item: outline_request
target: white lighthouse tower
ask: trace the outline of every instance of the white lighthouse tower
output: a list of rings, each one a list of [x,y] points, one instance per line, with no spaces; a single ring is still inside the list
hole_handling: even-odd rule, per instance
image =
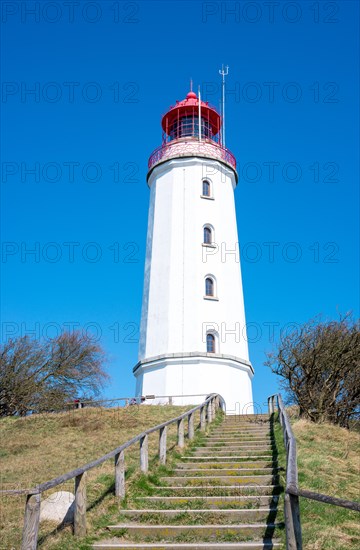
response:
[[[152,153],[149,160],[147,181],[150,189],[150,199],[139,353],[139,360],[134,369],[137,396],[155,395],[155,403],[169,402],[167,396],[173,396],[173,404],[200,404],[208,394],[216,392],[223,396],[227,414],[253,413],[252,388],[253,367],[249,361],[234,198],[234,190],[237,184],[236,159],[221,143],[221,117],[214,107],[202,101],[191,90],[183,101],[177,101],[162,118],[163,141],[161,146]]]

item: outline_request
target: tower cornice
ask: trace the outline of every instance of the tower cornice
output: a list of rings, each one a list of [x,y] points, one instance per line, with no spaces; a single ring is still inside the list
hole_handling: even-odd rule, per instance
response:
[[[235,366],[248,370],[254,375],[254,370],[251,363],[244,359],[231,355],[215,353],[197,352],[189,352],[185,353],[180,352],[176,353],[171,353],[147,358],[138,362],[133,369],[134,374],[140,367],[151,367],[155,364],[165,361],[185,361],[194,362],[194,360],[209,360],[207,361],[218,363],[222,361],[224,362],[231,363]]]

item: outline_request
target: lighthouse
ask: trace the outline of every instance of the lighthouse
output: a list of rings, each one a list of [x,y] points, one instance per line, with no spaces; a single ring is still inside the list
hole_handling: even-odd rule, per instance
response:
[[[249,359],[234,196],[238,180],[235,157],[224,145],[222,137],[222,118],[215,108],[190,91],[184,100],[176,102],[162,118],[162,144],[149,157],[147,178],[150,194],[143,296],[138,362],[134,368],[137,396],[153,396],[152,403],[166,403],[171,395],[174,405],[200,404],[211,393],[221,394],[227,414],[253,414],[252,383],[254,372]]]

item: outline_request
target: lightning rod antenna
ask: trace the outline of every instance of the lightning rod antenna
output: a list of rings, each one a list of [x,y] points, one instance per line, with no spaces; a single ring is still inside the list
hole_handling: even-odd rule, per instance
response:
[[[224,65],[222,65],[222,69],[218,71],[221,76],[222,74],[222,100],[221,98],[222,106],[222,144],[224,148],[225,146],[225,78],[228,74],[229,70],[228,72],[229,67],[227,65],[224,69]]]

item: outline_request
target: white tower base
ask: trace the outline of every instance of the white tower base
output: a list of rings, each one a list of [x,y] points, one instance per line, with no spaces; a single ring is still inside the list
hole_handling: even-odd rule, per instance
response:
[[[169,403],[169,397],[174,405],[201,404],[210,393],[218,393],[224,398],[226,414],[253,414],[253,402],[249,398],[252,394],[252,386],[251,382],[254,372],[250,363],[234,356],[228,356],[220,354],[195,352],[191,353],[177,353],[154,357],[139,362],[134,368],[134,374],[136,378],[136,395],[151,396],[156,396],[144,403],[161,404]]]

